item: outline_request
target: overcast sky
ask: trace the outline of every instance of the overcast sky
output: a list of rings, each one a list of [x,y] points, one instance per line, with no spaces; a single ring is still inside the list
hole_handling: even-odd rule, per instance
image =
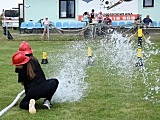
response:
[[[0,14],[1,14],[3,9],[7,9],[5,10],[9,9],[12,9],[13,7],[18,8],[18,4],[23,2],[23,0],[0,0]]]

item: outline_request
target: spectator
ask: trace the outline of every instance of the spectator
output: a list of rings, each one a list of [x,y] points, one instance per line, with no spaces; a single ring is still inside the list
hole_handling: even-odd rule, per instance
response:
[[[143,19],[143,23],[148,29],[150,22],[152,25],[153,26],[154,26],[152,20],[151,20],[149,15],[147,15],[146,18]]]
[[[89,23],[92,23],[92,19],[96,18],[95,17],[94,9],[92,9],[90,15],[91,18],[90,19]]]
[[[98,23],[102,23],[103,19],[103,15],[101,11],[100,11],[98,15]]]
[[[84,12],[83,17],[83,21],[87,23],[85,24],[88,25],[91,18],[88,12]]]
[[[47,31],[49,28],[49,26],[51,22],[48,18],[48,16],[46,16],[44,22],[43,20],[44,30],[42,36],[42,38],[46,37],[46,33],[49,31]]]
[[[112,20],[110,19],[108,14],[106,14],[104,18],[104,22],[105,24],[110,25],[112,24]]]
[[[140,24],[141,22],[141,15],[139,14],[137,14],[137,17],[134,22],[137,24]]]

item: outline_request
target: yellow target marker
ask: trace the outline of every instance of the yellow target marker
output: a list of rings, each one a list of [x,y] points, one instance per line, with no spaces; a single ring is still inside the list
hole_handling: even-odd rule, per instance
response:
[[[137,57],[140,58],[142,57],[142,49],[140,48],[138,48],[138,53]]]
[[[47,64],[48,62],[47,57],[47,53],[45,52],[43,52],[42,60],[41,64]]]
[[[140,27],[138,30],[138,37],[142,37],[143,36],[142,29]]]
[[[91,47],[88,47],[88,65],[92,65],[93,64],[92,55]]]
[[[88,47],[88,57],[91,57],[92,56],[91,47]]]
[[[138,48],[137,53],[138,51],[137,55],[138,61],[136,64],[136,68],[138,66],[143,66],[142,59],[142,39],[143,33],[141,28],[139,28],[138,31]]]

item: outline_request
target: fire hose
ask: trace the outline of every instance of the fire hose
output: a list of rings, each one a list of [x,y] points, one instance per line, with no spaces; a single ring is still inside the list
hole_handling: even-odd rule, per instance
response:
[[[18,94],[13,102],[8,106],[1,111],[0,112],[0,116],[1,116],[15,105],[23,94],[25,93],[25,90],[22,91]]]

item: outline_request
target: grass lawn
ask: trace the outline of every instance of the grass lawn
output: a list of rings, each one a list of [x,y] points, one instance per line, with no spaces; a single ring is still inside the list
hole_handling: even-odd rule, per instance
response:
[[[103,40],[97,40],[89,42],[82,40],[77,36],[56,36],[52,35],[50,41],[40,39],[40,35],[26,36],[28,35],[14,35],[14,40],[7,40],[0,29],[0,51],[1,55],[0,60],[0,100],[0,111],[6,107],[14,100],[18,93],[23,90],[23,86],[17,82],[17,75],[14,71],[14,66],[11,65],[11,60],[12,54],[16,52],[22,40],[24,40],[29,43],[34,51],[34,54],[41,63],[43,51],[47,52],[47,58],[50,63],[41,65],[47,78],[57,77],[62,84],[60,84],[60,89],[57,90],[57,94],[53,100],[52,108],[49,110],[44,109],[42,103],[43,99],[37,100],[37,113],[33,115],[29,114],[27,110],[21,110],[18,105],[19,105],[20,99],[17,104],[4,114],[0,118],[4,120],[45,120],[43,119],[50,120],[160,120],[160,96],[159,92],[160,82],[159,84],[160,76],[159,68],[160,60],[159,62],[160,55],[159,51],[160,45],[160,35],[152,34],[150,41],[155,44],[150,44],[144,41],[143,44],[143,57],[144,67],[135,67],[135,63],[137,62],[137,39],[127,42],[127,38],[124,42],[119,41],[114,42]],[[87,66],[87,50],[88,44],[92,49],[94,62],[92,66]],[[10,31],[11,33],[16,31]]]

